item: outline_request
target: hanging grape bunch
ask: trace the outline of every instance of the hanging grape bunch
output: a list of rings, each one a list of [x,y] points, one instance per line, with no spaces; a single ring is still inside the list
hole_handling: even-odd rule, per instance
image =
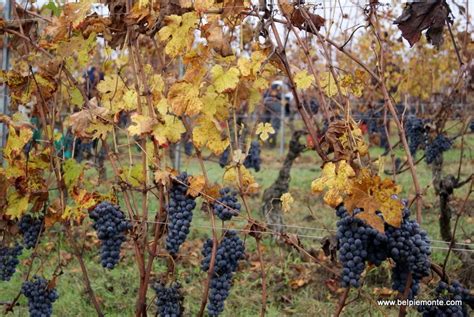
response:
[[[417,308],[423,317],[440,316],[470,317],[466,303],[470,302],[474,302],[474,296],[470,295],[469,290],[465,288],[462,284],[457,281],[454,281],[450,284],[440,281],[435,291],[435,300],[443,301],[446,304],[446,301],[451,300],[457,300],[461,301],[461,304],[456,305],[421,305]]]
[[[167,207],[168,219],[168,232],[166,240],[166,249],[173,255],[178,253],[180,247],[185,240],[190,231],[190,227],[193,215],[193,211],[196,205],[195,197],[187,194],[189,183],[187,172],[183,172],[173,180],[169,197],[169,202]]]
[[[360,210],[356,209],[351,216],[343,205],[336,207],[336,214],[340,219],[337,223],[337,232],[336,236],[338,240],[339,250],[339,259],[343,267],[341,279],[341,285],[344,287],[360,287],[360,277],[366,266],[366,261],[379,266],[387,257],[386,252],[381,248],[387,237],[365,224],[361,219],[354,217]]]
[[[413,115],[409,115],[405,123],[405,131],[408,139],[410,154],[415,155],[418,148],[424,145],[426,138],[426,133],[425,124],[423,120]]]
[[[18,224],[20,232],[23,236],[23,242],[26,248],[29,249],[33,248],[36,244],[43,229],[43,222],[44,218],[42,217],[38,218],[34,218],[30,215],[23,215]]]
[[[223,168],[227,165],[229,161],[230,151],[230,147],[227,147],[223,152],[220,157],[219,160],[219,165]]]
[[[395,264],[392,274],[393,283],[392,288],[402,293],[405,291],[405,287],[409,274],[412,274],[412,284],[408,296],[411,299],[415,297],[419,290],[419,283],[422,278],[429,275],[431,263],[429,257],[431,253],[430,242],[425,231],[421,229],[417,222],[409,219],[410,212],[408,208],[404,208],[403,219],[400,228],[396,228],[389,226],[386,227],[387,243],[390,257],[394,260]]]
[[[29,311],[30,317],[48,317],[52,315],[52,304],[59,298],[57,291],[53,288],[48,288],[48,281],[38,276],[34,276],[32,281],[25,281],[22,286],[21,291],[24,296],[27,297],[28,301]]]
[[[156,303],[158,316],[163,317],[179,317],[183,315],[183,297],[180,283],[174,282],[168,287],[167,287],[161,283],[156,283],[152,286],[156,294]]]
[[[210,284],[210,288],[208,297],[209,301],[207,308],[209,316],[218,316],[224,309],[224,303],[229,294],[232,282],[233,274],[237,269],[239,261],[245,258],[245,250],[243,242],[237,235],[235,231],[227,231],[224,237],[218,246],[215,259],[214,268]],[[203,245],[202,255],[204,257],[201,263],[201,269],[206,272],[210,269],[213,241],[209,238]]]
[[[237,199],[237,193],[232,191],[228,187],[224,187],[219,192],[221,196],[217,200],[212,203],[212,207],[215,215],[217,215],[221,220],[225,221],[230,220],[233,216],[237,216],[240,212],[241,206]]]
[[[90,218],[94,220],[93,228],[96,230],[98,238],[100,239],[101,243],[100,249],[101,261],[102,266],[108,269],[113,269],[120,260],[120,251],[122,243],[126,240],[125,233],[127,230],[131,229],[131,224],[125,218],[124,214],[119,207],[108,202],[102,202],[96,206],[94,210],[90,214]]]
[[[253,141],[251,144],[248,155],[246,157],[243,164],[247,168],[254,168],[256,172],[260,171],[261,160],[260,155],[261,151],[260,147],[260,143],[257,141]]]
[[[17,244],[13,247],[0,247],[0,281],[9,281],[15,272],[16,270],[16,266],[20,263],[18,258],[20,254],[21,255],[23,248],[22,246]]]
[[[426,163],[429,164],[433,163],[434,161],[440,157],[441,157],[442,153],[450,149],[452,145],[452,141],[444,135],[440,134],[435,137],[430,143],[428,140],[425,149],[425,155]]]

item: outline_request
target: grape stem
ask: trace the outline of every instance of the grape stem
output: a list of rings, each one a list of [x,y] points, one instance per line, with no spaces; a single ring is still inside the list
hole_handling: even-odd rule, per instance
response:
[[[348,288],[345,288],[339,299],[338,304],[338,305],[334,314],[334,317],[339,317],[344,307],[349,293],[350,287],[346,287]]]
[[[74,251],[74,255],[75,255],[80,265],[83,276],[84,285],[92,303],[99,317],[104,317],[104,314],[103,314],[94,292],[91,286],[90,280],[88,274],[82,255],[72,236],[69,228],[66,229],[66,234],[69,240],[70,241]]]

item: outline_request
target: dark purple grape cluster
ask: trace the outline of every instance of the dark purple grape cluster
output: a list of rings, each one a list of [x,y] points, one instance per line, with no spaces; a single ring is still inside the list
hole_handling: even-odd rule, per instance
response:
[[[53,288],[48,288],[48,282],[46,279],[36,276],[34,276],[32,281],[25,281],[22,286],[21,290],[22,294],[26,296],[28,300],[29,311],[30,317],[48,317],[52,315],[52,304],[59,298],[57,291]]]
[[[127,230],[131,229],[131,224],[125,217],[124,213],[120,209],[120,207],[107,202],[100,202],[90,214],[90,218],[94,220],[93,228],[97,231],[97,235],[101,242],[100,252],[101,256],[101,262],[102,266],[108,269],[113,269],[120,260],[120,251],[122,243],[126,240],[125,234]]]
[[[258,141],[253,141],[249,149],[249,152],[245,159],[243,165],[247,168],[254,168],[256,172],[259,172],[260,170],[261,161],[260,154],[261,153],[260,144]]]
[[[22,246],[17,244],[13,247],[0,247],[0,281],[9,281],[15,272],[16,271],[16,267],[19,263],[18,257],[21,255],[23,248]]]
[[[438,134],[431,142],[427,142],[425,149],[425,159],[427,164],[431,164],[432,163],[438,158],[442,155],[442,153],[450,149],[452,145],[452,141],[444,135],[442,134]]]
[[[23,242],[26,248],[29,249],[34,248],[41,233],[43,226],[43,222],[44,218],[42,217],[38,218],[34,218],[30,215],[23,215],[19,221],[18,225],[20,232],[23,236]]]
[[[423,317],[451,316],[456,317],[470,317],[466,303],[474,301],[474,296],[470,295],[469,290],[465,288],[462,284],[457,281],[453,281],[450,285],[442,281],[441,280],[435,290],[436,300],[444,301],[444,305],[421,305],[417,308]],[[459,300],[461,304],[459,305],[446,305],[446,300]]]
[[[470,124],[470,128],[471,132],[474,132],[474,120],[471,120]]]
[[[219,159],[219,165],[223,168],[228,164],[230,156],[230,147],[227,147],[221,155]]]
[[[183,297],[180,283],[174,282],[168,287],[161,283],[155,283],[153,286],[154,291],[155,289],[156,297],[157,315],[161,317],[178,317],[183,316],[183,303],[184,297]]]
[[[239,213],[242,205],[238,201],[236,192],[230,190],[230,188],[225,187],[220,190],[220,196],[217,200],[212,203],[212,207],[215,215],[217,215],[221,220],[225,221],[230,220],[233,216],[237,216]]]
[[[409,115],[406,120],[405,125],[405,132],[407,136],[410,152],[413,155],[415,155],[418,148],[424,145],[426,139],[426,135],[425,122],[421,119],[413,115]]]
[[[429,258],[431,253],[430,242],[426,232],[422,230],[417,222],[409,219],[409,209],[405,207],[402,222],[400,228],[388,226],[385,231],[387,238],[387,247],[390,256],[396,264],[393,270],[393,289],[403,293],[409,273],[412,272],[412,286],[408,296],[410,299],[415,297],[419,289],[419,283],[422,278],[429,275],[431,263]]]
[[[209,302],[207,307],[209,316],[218,316],[224,309],[224,303],[229,294],[232,282],[233,274],[237,269],[239,261],[245,258],[245,250],[243,241],[238,237],[235,231],[227,231],[224,237],[217,248],[213,273],[210,283],[209,297],[208,295]],[[208,239],[203,246],[202,254],[204,257],[201,263],[201,269],[206,272],[209,270],[212,253],[212,248],[213,244],[212,240]]]
[[[184,147],[185,153],[187,156],[191,156],[193,153],[193,151],[194,147],[192,142],[190,141],[188,141],[184,143]]]
[[[368,261],[376,265],[380,265],[386,258],[386,254],[381,246],[385,243],[386,237],[364,223],[361,219],[354,217],[361,210],[355,209],[353,215],[350,215],[344,206],[341,205],[336,208],[336,214],[340,219],[337,223],[337,232],[336,236],[338,240],[339,250],[339,259],[343,266],[341,281],[342,287],[360,287],[360,277],[365,268],[365,262]]]
[[[167,207],[168,219],[168,232],[166,240],[166,249],[172,254],[177,254],[181,245],[185,240],[190,231],[190,227],[193,215],[193,211],[196,205],[195,197],[187,194],[189,184],[187,172],[183,172],[173,181],[169,197],[169,202]]]

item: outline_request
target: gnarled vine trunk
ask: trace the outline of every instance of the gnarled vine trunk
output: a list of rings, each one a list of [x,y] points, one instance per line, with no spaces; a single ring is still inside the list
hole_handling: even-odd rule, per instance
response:
[[[284,161],[282,168],[280,169],[278,177],[272,185],[264,191],[262,199],[262,212],[269,227],[276,232],[282,232],[284,224],[282,214],[282,207],[280,199],[281,195],[289,191],[290,172],[293,162],[301,153],[305,148],[307,147],[299,142],[300,137],[306,133],[303,131],[295,131],[292,136],[289,146],[289,149]]]
[[[454,189],[458,188],[462,185],[457,178],[450,174],[443,177],[442,174],[443,160],[442,155],[432,163],[432,174],[433,184],[436,193],[439,198],[440,210],[439,225],[441,237],[445,241],[450,242],[454,239],[451,227],[451,217],[456,213],[450,204],[451,199]],[[462,282],[468,287],[474,283],[474,254],[468,246],[454,243],[453,248],[453,253],[462,261],[462,271],[460,275]]]

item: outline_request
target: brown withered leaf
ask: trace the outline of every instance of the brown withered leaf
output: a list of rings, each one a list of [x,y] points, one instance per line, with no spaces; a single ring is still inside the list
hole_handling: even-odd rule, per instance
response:
[[[322,26],[324,25],[325,19],[318,15],[308,12],[305,13],[309,18],[309,20],[306,19],[302,11],[305,9],[296,7],[295,4],[291,4],[288,0],[279,0],[278,3],[282,12],[290,21],[292,25],[300,29],[313,33],[312,24],[319,31]]]
[[[187,194],[192,196],[193,197],[197,197],[204,189],[206,185],[206,180],[204,176],[203,175],[200,175],[196,176],[190,176],[189,183]]]
[[[451,11],[449,5],[443,0],[436,0],[438,1],[415,2],[407,3],[400,17],[395,20],[394,24],[397,24],[402,33],[402,35],[410,44],[412,46],[420,40],[422,31],[427,30],[426,35],[428,42],[437,47],[441,45],[443,41],[442,33],[446,22],[449,18]]]

